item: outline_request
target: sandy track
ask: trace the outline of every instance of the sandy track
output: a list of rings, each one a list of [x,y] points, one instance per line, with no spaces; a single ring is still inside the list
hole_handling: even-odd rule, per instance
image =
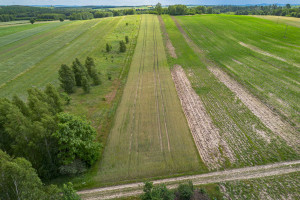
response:
[[[300,171],[300,160],[292,161],[259,166],[249,167],[242,168],[222,171],[198,175],[186,176],[178,177],[174,178],[164,179],[153,181],[154,184],[166,184],[168,188],[174,188],[181,182],[192,181],[196,185],[223,182],[227,181],[240,180],[265,177],[272,176],[281,175]],[[82,196],[82,198],[87,200],[108,199],[130,196],[138,195],[142,193],[143,182],[137,183],[129,184],[107,187],[94,189],[90,190],[79,191],[78,194]]]
[[[245,89],[236,81],[230,77],[224,72],[218,68],[214,67],[209,67],[209,70],[223,83],[232,91],[233,91],[240,100],[250,109],[252,113],[260,119],[264,125],[270,129],[273,133],[281,137],[291,146],[295,148],[295,150],[299,150],[300,143],[300,139],[296,132],[289,124],[285,122],[276,114],[269,108],[258,99]]]
[[[161,29],[164,35],[165,35],[166,41],[166,47],[171,57],[176,58],[177,58],[177,57],[174,46],[172,45],[171,40],[170,40],[167,32],[165,26],[165,24],[161,16],[159,14],[158,18],[161,26]]]
[[[223,156],[226,156],[233,164],[234,160],[234,156],[227,144],[224,140],[222,140],[218,129],[214,125],[211,119],[205,109],[205,107],[199,97],[193,89],[184,71],[180,65],[175,65],[172,71],[172,77],[175,84],[176,89],[186,117],[193,137],[199,153],[202,159],[209,169],[215,169],[220,167],[225,160]],[[220,148],[222,148],[224,155],[221,155]]]

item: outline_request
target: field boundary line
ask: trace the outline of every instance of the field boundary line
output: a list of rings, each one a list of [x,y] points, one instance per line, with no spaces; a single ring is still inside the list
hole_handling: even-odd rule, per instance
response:
[[[211,183],[216,183],[228,181],[250,179],[282,175],[295,172],[300,172],[300,159],[295,161],[283,162],[265,165],[233,169],[229,170],[212,172],[203,174],[186,176],[177,177],[158,180],[153,181],[154,184],[166,184],[168,188],[172,189],[176,187],[180,183],[188,181],[192,181],[195,185],[199,185]],[[105,199],[109,199],[121,197],[132,196],[138,195],[142,193],[143,182],[138,182],[140,183],[135,183],[105,187],[81,191],[77,192],[84,199],[88,200]]]

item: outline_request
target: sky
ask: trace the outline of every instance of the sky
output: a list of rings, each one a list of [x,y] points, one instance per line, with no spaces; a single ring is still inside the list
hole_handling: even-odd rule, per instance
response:
[[[260,4],[264,3],[271,4],[277,3],[278,4],[288,4],[286,3],[295,4],[300,4],[300,0],[0,0],[0,5],[116,5],[120,6],[129,5],[135,6],[140,5],[153,5],[160,1],[163,5],[182,4],[205,5],[235,5],[256,4]]]

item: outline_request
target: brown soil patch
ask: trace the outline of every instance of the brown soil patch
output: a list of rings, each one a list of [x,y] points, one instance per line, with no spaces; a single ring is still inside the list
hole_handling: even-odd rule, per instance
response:
[[[119,87],[120,82],[119,80],[115,80],[113,84],[113,91],[112,91],[105,96],[106,101],[109,103],[111,103],[114,99],[117,93],[117,91]]]
[[[174,46],[172,44],[171,40],[170,40],[167,32],[165,26],[165,24],[161,16],[158,16],[158,17],[161,27],[162,32],[166,39],[166,47],[171,57],[176,58],[177,58],[177,57]]]
[[[198,53],[203,53],[203,51],[199,48],[198,47],[190,38],[183,29],[182,27],[174,16],[171,16],[171,17],[175,23],[177,27],[182,34],[185,39],[187,42],[192,48],[192,49]]]
[[[258,99],[245,89],[236,81],[230,77],[226,73],[219,69],[215,67],[209,67],[209,70],[223,83],[232,91],[233,91],[240,100],[250,109],[252,113],[260,119],[262,123],[274,133],[279,136],[283,138],[288,144],[294,148],[299,151],[300,141],[299,135],[289,124],[285,122],[276,114],[269,108]]]
[[[221,137],[218,129],[214,125],[210,117],[206,111],[204,105],[200,99],[200,98],[193,89],[184,71],[180,65],[175,65],[172,71],[172,77],[174,81],[178,96],[180,100],[191,131],[193,137],[199,153],[202,159],[209,169],[218,169],[223,162],[225,161],[224,156],[228,158],[232,162],[234,162],[235,158],[229,147],[225,141]],[[220,149],[222,149],[222,153],[221,154]]]

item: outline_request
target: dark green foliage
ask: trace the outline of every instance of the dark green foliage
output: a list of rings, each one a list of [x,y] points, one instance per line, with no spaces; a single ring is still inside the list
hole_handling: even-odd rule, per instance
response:
[[[126,52],[126,45],[124,41],[123,40],[118,43],[120,44],[119,51],[122,52]]]
[[[77,191],[73,189],[73,184],[69,182],[69,183],[63,185],[62,192],[63,195],[62,200],[81,200],[80,196],[75,192]]]
[[[83,74],[81,78],[81,84],[83,89],[85,93],[89,93],[90,91],[90,85],[88,77],[87,78],[86,74]]]
[[[95,162],[98,157],[100,145],[95,142],[96,136],[96,132],[94,128],[86,121],[76,116],[66,113],[61,113],[57,115],[59,123],[57,131],[53,135],[58,141],[58,149],[59,151],[57,155],[62,165],[67,165],[71,163],[76,159],[80,159],[90,166]]]
[[[57,200],[61,199],[60,192],[57,187],[52,185],[47,187],[43,186],[43,185],[36,172],[32,167],[30,162],[23,158],[17,158],[13,159],[7,154],[0,150],[0,170],[1,174],[0,179],[0,199],[13,200],[17,199],[44,200]]]
[[[125,37],[126,44],[130,43],[129,42],[129,38],[130,37],[126,36]]]
[[[183,15],[187,14],[187,10],[188,10],[187,6],[183,5],[171,5],[173,6],[169,6],[168,9],[170,15]]]
[[[177,190],[179,195],[180,200],[190,200],[193,195],[194,191],[194,188],[192,182],[187,183],[189,184],[181,184],[179,185]]]
[[[85,68],[84,70],[83,66],[80,61],[76,58],[72,65],[73,72],[75,76],[76,87],[77,86],[82,86],[82,75],[83,77],[86,73]]]
[[[60,19],[59,17],[60,22],[63,22],[64,20],[65,19],[61,17]]]
[[[110,52],[112,50],[112,46],[110,44],[106,43],[106,52]]]
[[[53,110],[54,108],[54,113],[58,113],[63,111],[63,102],[59,93],[53,85],[49,84],[48,84],[45,89],[45,91],[44,91],[47,97],[47,102]]]
[[[155,10],[159,16],[160,15],[162,14],[162,7],[161,3],[157,3],[155,7]]]
[[[141,197],[142,200],[172,200],[176,197],[175,196],[173,193],[173,192],[166,188],[167,187],[163,184],[155,186],[154,186],[152,182],[146,182],[144,187],[143,189],[144,193]]]
[[[80,173],[84,171],[89,166],[98,158],[99,144],[94,141],[96,136],[96,131],[85,121],[72,115],[62,113],[63,107],[63,102],[61,96],[52,85],[47,85],[44,91],[33,88],[28,90],[27,104],[17,97],[14,97],[12,102],[6,99],[0,99],[0,147],[11,155],[23,157],[27,159],[37,171],[40,177],[47,179],[58,176],[59,174]]]
[[[89,76],[92,78],[94,86],[95,85],[100,85],[101,83],[101,82],[98,72],[97,72],[93,58],[89,57],[87,57],[85,62],[85,66],[87,70]]]
[[[75,84],[76,86],[75,76],[73,72],[67,65],[63,64],[60,69],[59,72],[59,77],[60,85],[65,92],[69,94],[75,92]]]
[[[35,19],[31,18],[30,21],[31,24],[34,24],[35,23]]]

